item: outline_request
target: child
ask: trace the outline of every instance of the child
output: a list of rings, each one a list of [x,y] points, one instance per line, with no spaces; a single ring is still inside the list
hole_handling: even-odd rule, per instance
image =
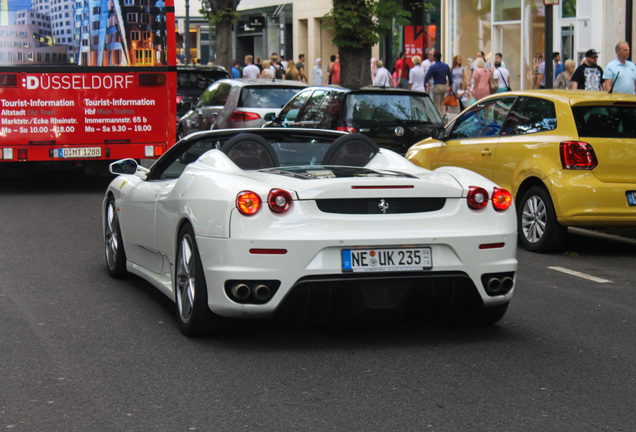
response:
[[[459,87],[457,93],[457,97],[459,98],[460,102],[462,105],[461,109],[468,107],[469,103],[469,99],[472,98],[470,92],[467,87],[466,83],[464,81],[460,82]]]

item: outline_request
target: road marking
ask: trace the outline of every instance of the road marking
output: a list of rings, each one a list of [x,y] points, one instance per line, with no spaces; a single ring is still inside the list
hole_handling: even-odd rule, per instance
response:
[[[605,279],[593,276],[583,273],[565,268],[556,266],[548,266],[548,268],[557,271],[575,276],[599,283],[612,283],[612,281]]]

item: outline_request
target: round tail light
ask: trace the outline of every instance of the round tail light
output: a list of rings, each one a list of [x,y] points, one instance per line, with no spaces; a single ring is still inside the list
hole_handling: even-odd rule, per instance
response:
[[[507,209],[511,206],[512,202],[512,197],[509,191],[496,187],[494,190],[492,200],[495,210],[499,211],[503,211]]]
[[[291,207],[292,199],[291,194],[285,190],[279,189],[273,189],[269,192],[268,199],[268,204],[271,211],[277,213],[282,213],[287,211]]]
[[[483,188],[479,187],[471,186],[468,193],[467,198],[467,202],[469,207],[473,209],[480,209],[484,208],[488,204],[489,198],[488,192]]]
[[[259,195],[253,192],[249,191],[242,191],[237,195],[236,202],[236,206],[240,213],[247,216],[256,214],[260,208],[261,204]]]

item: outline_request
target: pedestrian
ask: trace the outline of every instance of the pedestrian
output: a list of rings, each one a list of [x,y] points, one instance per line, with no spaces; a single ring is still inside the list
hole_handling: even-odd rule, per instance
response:
[[[285,72],[285,79],[290,80],[300,80],[300,74],[296,67],[296,66],[294,61],[290,59],[287,63],[288,67]]]
[[[445,115],[444,99],[447,92],[451,91],[452,77],[450,67],[445,63],[441,61],[441,54],[439,51],[435,51],[434,56],[435,62],[429,69],[424,78],[424,82],[429,86],[428,93],[432,95],[434,104],[442,117]],[[431,92],[429,80],[433,79],[433,87]]]
[[[299,59],[297,63],[296,61],[296,68],[298,71],[300,75],[300,80],[304,82],[307,82],[307,78],[305,72],[305,64],[304,66],[305,60],[305,54],[299,54]]]
[[[484,59],[480,57],[476,59],[476,68],[473,74],[474,82],[474,86],[473,95],[475,100],[477,101],[491,94],[490,89],[489,80],[490,76],[490,72],[486,69],[486,65]]]
[[[406,57],[404,52],[399,52],[395,67],[396,79],[396,87],[408,88],[408,80],[409,74],[408,67],[406,63]]]
[[[271,64],[269,60],[264,60],[263,63],[263,70],[261,73],[261,78],[274,80],[275,79],[275,75],[274,71],[271,67]]]
[[[327,73],[324,78],[324,84],[332,84],[332,79],[331,72],[335,63],[336,59],[336,55],[331,55],[330,58],[330,62],[327,69]]]
[[[253,64],[253,56],[248,54],[245,58],[245,63],[246,65],[243,70],[243,78],[258,78],[260,74],[260,71],[258,67]]]
[[[311,85],[322,85],[324,76],[323,78],[322,62],[320,57],[315,60],[315,64],[312,70],[312,78]]]
[[[630,49],[629,44],[625,41],[620,41],[615,48],[617,58],[607,65],[603,74],[603,83],[605,90],[619,93],[636,94],[636,65],[628,59],[630,55]]]
[[[429,48],[426,50],[427,58],[427,59],[422,62],[421,66],[425,75],[428,71],[430,67],[434,64],[435,60],[434,59],[435,49],[433,48]],[[427,87],[425,84],[425,88]]]
[[[377,58],[373,57],[370,61],[371,78],[371,82],[373,83],[377,74],[378,67],[377,64]]]
[[[425,75],[421,66],[421,58],[416,55],[412,57],[412,61],[414,65],[409,72],[409,88],[413,90],[421,91],[425,91],[424,81]]]
[[[462,66],[462,60],[460,55],[456,55],[453,57],[451,73],[452,77],[452,85],[453,91],[456,95],[459,88],[459,84],[462,82],[466,82],[464,69]]]
[[[232,65],[231,74],[233,79],[237,79],[241,77],[241,73],[238,62],[237,60],[232,60]]]
[[[572,78],[572,89],[591,90],[595,90],[599,91],[602,90],[602,85],[603,69],[597,65],[598,52],[593,49],[589,49],[585,54],[585,58],[583,62],[574,72]]]
[[[558,52],[553,52],[554,70],[554,74],[555,78],[565,70],[564,65],[563,63],[560,63],[561,59],[560,53]]]
[[[498,87],[495,93],[510,91],[510,74],[508,70],[504,67],[501,64],[502,55],[499,52],[495,57],[494,67],[492,73],[492,78],[497,81]]]
[[[564,71],[560,74],[559,74],[555,80],[554,89],[572,89],[572,78],[576,67],[576,63],[573,60],[569,59],[564,62]]]
[[[255,64],[259,69],[259,73],[262,73],[263,69],[262,60],[260,56],[257,56],[255,60]]]
[[[275,80],[276,79],[285,79],[285,71],[283,67],[278,63],[279,58],[277,53],[273,52],[270,56],[270,68],[274,73]]]
[[[374,86],[389,87],[393,87],[393,81],[390,73],[383,64],[382,60],[377,60],[377,65],[378,69],[376,77],[373,83]]]
[[[339,54],[334,55],[336,56],[332,56],[332,61],[329,66],[328,73],[329,84],[340,84],[340,78],[341,80],[340,73],[341,72]]]
[[[279,59],[278,63],[282,69],[286,70],[288,67],[288,63],[285,59],[284,55],[281,54],[279,57]]]
[[[541,63],[539,65],[537,79],[535,85],[535,89],[545,89],[545,52],[543,52],[542,55],[541,59]]]

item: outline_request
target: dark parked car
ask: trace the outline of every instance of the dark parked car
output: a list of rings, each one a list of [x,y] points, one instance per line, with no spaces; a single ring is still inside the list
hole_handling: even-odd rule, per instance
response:
[[[278,113],[283,106],[297,93],[307,86],[300,81],[253,79],[224,79],[215,82],[202,93],[193,108],[179,120],[177,127],[177,138],[180,139],[193,132],[206,130],[249,127],[260,127],[265,123],[264,114],[272,112]]]
[[[230,78],[230,74],[221,66],[177,66],[177,121],[193,107],[201,93],[213,83],[220,79]]]
[[[336,86],[314,86],[300,92],[275,116],[268,113],[266,127],[294,127],[327,129],[361,133],[370,137],[380,146],[404,154],[411,145],[431,135],[431,131],[442,126],[443,122],[428,94],[421,92],[395,88],[365,87],[354,90]]]

